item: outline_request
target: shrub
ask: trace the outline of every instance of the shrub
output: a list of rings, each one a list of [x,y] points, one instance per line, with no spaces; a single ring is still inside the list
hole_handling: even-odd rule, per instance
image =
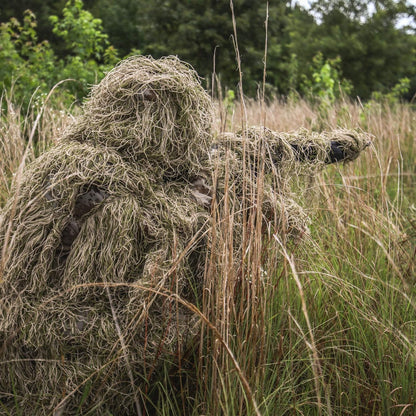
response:
[[[0,71],[0,81],[8,92],[12,89],[16,101],[26,109],[31,105],[39,105],[44,95],[59,81],[63,79],[72,79],[77,81],[64,84],[63,91],[60,98],[69,103],[76,99],[82,99],[88,92],[88,87],[101,79],[106,71],[118,60],[117,51],[109,43],[107,35],[103,32],[101,20],[94,18],[90,12],[83,10],[83,4],[81,0],[70,0],[64,8],[62,17],[51,16],[50,20],[53,25],[53,32],[64,41],[66,52],[65,57],[59,58],[48,41],[38,41],[36,16],[29,10],[25,11],[22,24],[15,18],[0,25],[0,57],[2,64]]]

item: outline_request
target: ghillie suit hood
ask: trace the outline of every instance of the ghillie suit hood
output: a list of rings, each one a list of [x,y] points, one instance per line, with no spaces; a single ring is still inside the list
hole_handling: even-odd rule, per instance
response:
[[[175,178],[197,172],[200,168],[201,158],[205,158],[211,145],[212,107],[210,98],[201,86],[196,71],[175,57],[167,57],[156,60],[149,57],[137,56],[123,61],[111,71],[105,77],[97,86],[93,87],[90,97],[85,105],[83,114],[64,139],[101,145],[116,151],[125,159],[158,178],[162,175],[166,177]]]
[[[310,173],[331,160],[331,135],[299,133],[284,135],[265,129],[250,129],[237,134],[213,136],[210,130],[212,115],[209,96],[204,92],[194,71],[176,58],[170,57],[157,60],[147,57],[134,57],[122,62],[93,89],[82,114],[69,129],[59,143],[27,167],[18,190],[8,202],[0,219],[0,239],[2,274],[0,289],[0,401],[11,412],[39,415],[51,414],[60,407],[65,415],[79,414],[79,408],[117,415],[134,414],[143,386],[151,386],[164,362],[175,362],[196,330],[196,317],[177,300],[178,296],[197,305],[201,297],[207,249],[214,250],[212,218],[221,216],[230,207],[234,217],[233,257],[236,264],[241,260],[241,234],[244,223],[253,213],[273,232],[281,229],[302,230],[308,218],[294,201],[287,178],[301,166]],[[338,132],[341,155],[351,159],[364,148],[365,135]]]

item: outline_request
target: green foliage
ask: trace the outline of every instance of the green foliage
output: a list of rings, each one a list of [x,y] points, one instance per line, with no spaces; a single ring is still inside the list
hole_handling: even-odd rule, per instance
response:
[[[53,38],[52,31],[49,20],[49,16],[53,14],[57,14],[61,13],[67,0],[17,0],[13,1],[2,1],[0,7],[0,21],[5,22],[9,21],[12,17],[19,18],[24,15],[24,12],[29,8],[36,16],[38,25],[36,29],[39,39],[49,39],[53,44],[54,50],[56,46],[56,39]]]
[[[102,21],[93,17],[91,13],[83,9],[83,2],[80,0],[74,0],[68,2],[63,10],[63,18],[61,19],[54,15],[50,17],[53,27],[53,32],[64,40],[70,54],[78,56],[82,60],[94,59],[101,62],[105,51],[109,45],[107,34],[103,33]]]
[[[372,12],[368,9],[368,2],[364,1],[340,0],[317,0],[312,3],[313,12],[319,16],[319,24],[314,18],[310,19],[310,12],[294,9],[285,32],[289,37],[288,44],[290,52],[297,54],[302,74],[308,75],[306,69],[314,56],[320,51],[326,59],[335,59],[340,58],[339,69],[344,77],[352,82],[353,88],[351,92],[353,96],[359,96],[364,99],[369,99],[373,91],[387,92],[397,84],[401,78],[406,77],[414,80],[416,73],[416,37],[414,32],[398,27],[399,18],[408,17],[411,21],[415,14],[414,9],[405,6],[404,1],[393,2],[389,1],[377,2],[377,8]]]
[[[22,25],[15,17],[0,25],[0,57],[3,64],[0,68],[0,79],[7,91],[13,89],[13,97],[26,108],[31,102],[35,105],[40,104],[42,97],[47,94],[56,83],[64,79],[72,79],[77,81],[65,84],[63,94],[68,103],[81,98],[87,94],[89,85],[93,84],[103,76],[104,72],[116,63],[118,59],[116,49],[109,44],[108,37],[103,31],[100,20],[94,18],[90,12],[83,10],[83,4],[81,0],[70,0],[63,11],[63,17],[51,16],[50,20],[53,24],[53,32],[64,41],[67,52],[63,58],[58,57],[48,41],[38,41],[36,16],[29,10],[25,11]]]
[[[234,44],[234,32],[229,1],[210,1],[190,0],[185,2],[178,0],[165,1],[161,0],[122,0],[116,5],[113,0],[96,0],[93,8],[95,13],[103,19],[103,24],[117,47],[126,55],[133,48],[139,49],[144,54],[149,54],[155,57],[174,54],[193,65],[200,75],[207,79],[207,86],[211,85],[210,80],[214,67],[224,90],[228,88],[236,90],[239,81]],[[255,95],[263,75],[263,61],[265,37],[266,2],[262,0],[245,1],[235,0],[234,4],[238,38],[243,70],[244,93]],[[277,79],[283,79],[280,66],[282,25],[280,20],[286,15],[287,5],[281,0],[269,4],[269,19],[268,42],[269,46],[267,79],[270,84],[277,86]]]
[[[43,92],[47,92],[57,80],[54,77],[55,70],[54,61],[54,54],[48,41],[38,42],[36,31],[36,20],[34,14],[29,10],[24,13],[23,25],[16,19],[12,19],[7,23],[3,23],[0,27],[0,56],[5,64],[0,68],[0,80],[7,89],[13,88],[14,96],[19,101],[27,104],[35,92],[37,97]]]
[[[104,72],[122,56],[140,53],[154,56],[175,55],[192,64],[210,87],[214,68],[223,89],[238,90],[239,75],[237,67],[234,41],[235,36],[229,2],[191,0],[184,2],[177,0],[88,0],[86,10],[81,0],[71,0],[65,4],[60,0],[31,0],[35,13],[25,11],[22,24],[14,17],[23,14],[23,2],[3,6],[0,17],[11,19],[0,26],[0,57],[2,61],[0,80],[8,88],[18,79],[15,86],[19,91],[14,96],[27,103],[34,90],[46,91],[62,78],[74,78],[76,82],[65,84],[69,97],[80,99],[88,93],[88,85],[99,80]],[[297,92],[312,94],[315,90],[319,98],[331,102],[339,96],[339,89],[365,100],[389,94],[405,78],[410,80],[407,100],[413,96],[416,85],[416,33],[408,28],[398,26],[399,19],[406,17],[411,20],[416,14],[414,7],[410,7],[405,0],[377,2],[375,10],[370,11],[365,0],[316,0],[312,2],[312,11],[280,0],[269,3],[268,17],[266,90],[268,96],[278,94],[296,96]],[[266,2],[262,0],[247,1],[235,0],[234,6],[238,43],[242,64],[244,94],[256,96],[263,77],[263,62],[265,39]],[[314,56],[322,60],[319,67]],[[348,78],[349,84],[340,82]]]
[[[227,114],[231,114],[234,110],[235,106],[235,92],[232,90],[228,90],[225,97],[223,101],[223,105],[226,110]]]
[[[376,101],[380,102],[382,101],[386,101],[390,104],[396,104],[409,92],[410,88],[410,78],[404,77],[399,80],[399,81],[389,92],[385,93],[377,92],[373,92],[371,99],[371,101]]]
[[[327,104],[332,104],[343,95],[348,95],[351,91],[352,87],[350,82],[342,78],[339,68],[341,62],[340,58],[324,60],[322,53],[318,53],[313,59],[310,69],[311,74],[309,78],[304,75],[301,89],[312,99],[316,99]]]
[[[410,82],[409,78],[404,78],[399,80],[399,81],[391,90],[386,93],[378,92],[373,92],[370,100],[367,101],[364,105],[363,111],[360,114],[360,119],[363,123],[365,127],[369,122],[374,113],[381,113],[389,109],[393,110],[401,104],[404,98],[410,89]]]
[[[71,85],[71,93],[77,98],[81,98],[87,94],[89,85],[95,83],[102,78],[106,70],[108,70],[117,62],[118,58],[116,49],[110,45],[107,34],[103,33],[102,23],[100,19],[95,19],[91,13],[83,9],[83,2],[80,0],[69,0],[63,11],[63,17],[51,16],[50,19],[53,25],[53,33],[63,39],[67,50],[67,53],[64,58],[59,60],[58,66],[61,79],[72,78],[80,82]]]
[[[225,94],[225,96],[222,100],[223,118],[225,124],[224,125],[228,130],[231,126],[231,120],[232,120],[235,109],[236,101],[235,103],[236,98],[236,94],[235,94],[234,90],[227,90]]]

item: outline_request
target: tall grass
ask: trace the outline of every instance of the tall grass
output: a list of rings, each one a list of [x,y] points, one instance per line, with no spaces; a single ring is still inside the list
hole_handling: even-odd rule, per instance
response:
[[[273,101],[264,106],[258,101],[246,100],[244,111],[237,106],[226,109],[219,107],[216,129],[238,130],[242,125],[263,124],[274,130],[289,131],[302,127],[313,130],[330,129],[337,127],[360,128],[374,135],[372,146],[351,164],[331,166],[320,174],[317,182],[308,182],[308,178],[298,178],[309,185],[301,196],[313,219],[309,237],[294,241],[273,229],[263,230],[254,218],[243,227],[242,262],[235,268],[233,230],[235,214],[231,205],[213,210],[211,248],[207,259],[203,298],[198,308],[203,317],[200,336],[186,358],[174,373],[168,367],[153,390],[158,392],[151,397],[156,406],[146,414],[169,415],[411,415],[416,413],[416,295],[415,291],[416,191],[415,113],[409,105],[372,103],[363,107],[360,103],[340,102],[325,110],[300,99],[288,102]],[[25,151],[26,141],[34,121],[33,114],[22,114],[9,97],[3,96],[0,119],[0,200],[2,204],[8,197],[13,173],[17,170]],[[29,161],[52,145],[70,118],[69,114],[46,108],[36,130],[36,139],[29,153]],[[255,193],[261,198],[261,176]]]
[[[17,173],[19,165],[23,162],[28,163],[43,152],[54,143],[61,135],[71,116],[63,106],[58,104],[53,107],[36,108],[34,107],[25,114],[22,107],[16,104],[13,99],[13,93],[4,91],[0,97],[0,204],[3,205],[10,193],[10,188],[13,176]]]
[[[274,130],[289,130],[300,127],[311,129],[342,127],[362,128],[374,135],[372,148],[350,165],[330,167],[320,176],[318,185],[308,189],[304,201],[314,208],[311,236],[303,245],[286,247],[279,241],[266,247],[266,262],[273,259],[263,273],[268,278],[260,281],[262,307],[248,300],[244,316],[250,315],[253,322],[264,323],[262,338],[257,336],[237,337],[235,349],[248,365],[245,369],[257,391],[263,414],[381,414],[414,414],[416,401],[414,329],[415,308],[414,223],[415,183],[415,115],[409,106],[388,106],[374,103],[363,109],[359,104],[339,103],[324,113],[305,102],[282,103],[275,101],[265,109],[266,124]],[[249,125],[264,118],[254,101],[246,105]],[[249,331],[249,321],[235,321],[240,332]],[[222,396],[224,402],[238,393],[230,391]]]
[[[204,305],[206,313],[228,342],[252,388],[261,413],[265,415],[303,414],[330,415],[408,415],[416,413],[415,346],[415,230],[415,114],[410,106],[370,103],[364,108],[360,103],[340,102],[325,111],[302,100],[291,102],[273,101],[264,109],[258,101],[245,101],[246,125],[261,124],[264,119],[266,126],[279,131],[287,131],[302,127],[313,130],[329,129],[337,127],[360,128],[374,135],[371,148],[352,164],[329,167],[319,177],[318,183],[306,188],[304,203],[310,207],[313,220],[310,237],[301,243],[285,241],[285,236],[271,234],[268,238],[261,231],[247,227],[247,251],[241,275],[231,265],[233,215],[229,213],[221,218],[223,234],[215,237],[223,244],[209,264],[213,271],[207,279],[208,302]],[[207,414],[241,415],[255,413],[232,364],[213,338],[206,334],[204,375],[199,392]],[[224,123],[237,130],[242,123],[240,116],[243,112],[236,108]]]

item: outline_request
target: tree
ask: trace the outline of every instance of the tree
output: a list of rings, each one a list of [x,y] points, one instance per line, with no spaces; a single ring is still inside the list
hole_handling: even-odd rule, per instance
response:
[[[0,21],[5,22],[9,21],[12,18],[16,18],[20,20],[26,10],[30,10],[36,17],[37,27],[37,35],[40,40],[47,40],[52,44],[58,43],[58,40],[52,33],[52,26],[49,20],[49,16],[53,14],[57,14],[61,13],[67,0],[14,0],[12,1],[3,1],[0,7]]]
[[[121,0],[130,13],[124,11],[118,14],[118,8],[112,5],[112,0],[98,0],[95,7],[103,21],[112,41],[123,53],[127,53],[130,49],[134,48],[145,54],[150,54],[156,57],[173,54],[192,64],[202,76],[210,78],[215,61],[216,72],[220,77],[222,84],[234,89],[239,79],[236,62],[236,56],[233,43],[234,35],[229,1],[219,0],[170,0],[138,1]],[[262,81],[265,35],[266,2],[262,0],[235,0],[234,5],[238,36],[246,91],[255,94],[258,82]],[[269,67],[270,81],[275,84],[277,79],[282,77],[280,66],[282,23],[287,9],[285,0],[271,1],[269,13]],[[121,37],[127,28],[131,28],[131,33]],[[116,24],[116,16],[121,16],[121,24]],[[103,7],[104,3],[110,7]]]
[[[323,53],[326,58],[334,59],[338,57],[341,59],[340,68],[344,77],[351,81],[354,87],[353,93],[363,98],[369,98],[372,91],[378,91],[389,90],[404,77],[415,77],[416,51],[416,37],[402,28],[397,27],[398,20],[405,15],[409,17],[414,16],[414,9],[404,1],[394,2],[390,0],[377,0],[374,4],[374,13],[369,9],[368,2],[361,0],[319,0],[313,3],[313,8],[319,15],[320,24],[316,24],[311,30],[309,39],[313,39],[310,50]],[[294,49],[303,47],[296,42]]]
[[[313,80],[314,69],[313,59],[321,52],[323,62],[337,62],[336,68],[339,79],[348,79],[353,85],[352,94],[367,99],[374,91],[387,92],[405,78],[410,78],[412,91],[416,86],[416,30],[397,25],[403,17],[414,20],[416,8],[404,0],[315,0],[310,11],[295,4],[290,6],[285,0],[269,0],[267,79],[271,91],[286,95],[292,90],[299,91],[308,79]],[[0,18],[29,6],[40,13],[37,30],[39,43],[48,38],[50,50],[65,63],[69,58],[75,63],[77,55],[81,61],[72,76],[77,76],[89,69],[84,63],[85,51],[81,48],[94,49],[99,56],[91,57],[100,64],[111,61],[116,55],[113,48],[108,50],[98,42],[97,47],[87,44],[91,40],[89,29],[81,34],[78,29],[90,27],[92,34],[100,32],[105,40],[117,48],[121,57],[134,53],[150,54],[156,57],[173,54],[192,64],[209,87],[214,65],[222,86],[236,90],[239,81],[234,44],[234,32],[229,0],[86,0],[82,13],[74,5],[83,3],[79,0],[71,5],[74,18],[66,36],[64,29],[53,28],[48,15],[61,15],[62,1],[17,0],[1,8]],[[265,36],[266,0],[234,0],[234,6],[239,49],[242,62],[244,93],[254,96],[263,78],[263,63]],[[67,45],[72,35],[74,45]],[[0,71],[7,72],[5,63]],[[88,19],[81,23],[87,12]],[[3,35],[3,44],[8,35]],[[7,51],[0,51],[4,55]]]
[[[102,32],[101,21],[93,17],[90,12],[83,9],[83,4],[81,0],[70,0],[65,6],[62,17],[54,16],[50,17],[54,33],[62,39],[66,54],[61,58],[56,55],[49,42],[38,40],[36,16],[29,9],[24,13],[23,24],[13,17],[9,22],[0,24],[0,56],[2,64],[0,68],[0,81],[7,90],[13,88],[13,98],[26,107],[31,103],[37,106],[38,99],[47,94],[58,81],[69,78],[76,81],[65,84],[63,97],[68,98],[69,102],[73,102],[74,98],[81,99],[87,94],[89,86],[102,78],[105,72],[118,61],[116,50],[109,43],[107,35]]]

